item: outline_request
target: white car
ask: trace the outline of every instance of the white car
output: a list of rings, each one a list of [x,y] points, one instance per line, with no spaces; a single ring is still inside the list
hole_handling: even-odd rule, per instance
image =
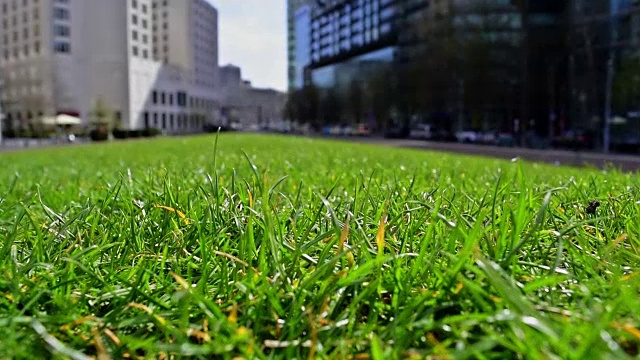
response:
[[[455,135],[457,139],[458,142],[467,143],[475,143],[479,142],[481,138],[481,134],[477,132],[469,130],[465,131],[461,131],[456,133]]]
[[[424,124],[420,124],[415,126],[410,130],[409,137],[413,139],[417,139],[428,140],[432,138],[433,134],[431,125]]]

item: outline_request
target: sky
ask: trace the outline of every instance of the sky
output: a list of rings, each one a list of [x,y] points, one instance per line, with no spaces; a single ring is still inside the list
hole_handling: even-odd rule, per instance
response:
[[[219,61],[220,65],[232,64],[241,67],[243,78],[252,82],[254,87],[268,87],[284,91],[287,87],[286,70],[286,0],[207,0],[218,9],[219,25]]]

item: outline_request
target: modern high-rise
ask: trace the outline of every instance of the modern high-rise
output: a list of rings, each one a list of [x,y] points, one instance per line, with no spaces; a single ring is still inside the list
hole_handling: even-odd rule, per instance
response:
[[[348,87],[351,81],[369,72],[376,72],[380,65],[390,64],[394,61],[397,52],[398,24],[402,15],[398,0],[339,0],[337,1],[318,1],[313,8],[311,16],[311,36],[310,40],[311,56],[310,72],[313,83],[321,88]]]
[[[295,14],[295,36],[294,67],[293,87],[297,89],[301,89],[307,81],[307,68],[311,62],[311,23],[312,7],[309,5],[305,5],[298,8]]]
[[[203,0],[0,0],[0,76],[4,77],[5,89],[2,100],[7,114],[6,127],[24,127],[37,121],[38,117],[65,113],[75,115],[90,123],[92,106],[99,100],[116,114],[117,125],[126,129],[155,127],[170,133],[191,132],[201,129],[205,122],[215,120],[219,96],[217,84],[218,67],[217,10]]]
[[[311,6],[317,2],[317,0],[287,0],[287,50],[288,72],[288,86],[290,90],[296,88],[297,68],[300,64],[296,60],[296,47],[298,43],[297,34],[300,31],[296,31],[296,24],[300,24],[299,17],[299,9],[306,6]],[[305,44],[304,39],[300,39],[301,45]]]

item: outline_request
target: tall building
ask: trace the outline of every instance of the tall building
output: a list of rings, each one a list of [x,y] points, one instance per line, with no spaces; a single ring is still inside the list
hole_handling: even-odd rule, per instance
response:
[[[636,150],[640,145],[640,82],[639,78],[640,70],[640,0],[572,0],[570,8],[570,51],[569,55],[570,65],[568,69],[570,91],[568,96],[570,123],[561,125],[589,130],[596,134],[598,139],[603,138],[604,119],[606,111],[611,110],[610,116],[626,120],[611,125],[611,146],[616,147],[630,147]],[[611,95],[610,102],[607,102],[607,95]],[[610,58],[612,62],[611,72],[609,66]]]
[[[394,61],[397,51],[397,38],[398,34],[397,23],[401,14],[398,9],[397,1],[387,0],[339,0],[337,1],[318,1],[312,9],[311,20],[311,77],[314,84],[322,88],[345,87],[354,79],[363,74],[367,70],[374,71],[378,65],[389,64]]]
[[[221,87],[228,91],[232,91],[236,89],[241,86],[242,82],[242,75],[241,68],[232,64],[228,64],[219,68],[219,80]]]
[[[252,86],[250,81],[242,79],[242,73],[240,67],[229,64],[219,68],[219,76],[221,85],[224,89],[223,101],[223,105],[221,113],[222,118],[219,124],[226,125],[238,125],[246,129],[250,129],[259,127],[265,127],[271,124],[275,124],[283,119],[283,113],[286,100],[286,94],[273,89],[263,88],[256,88]]]
[[[296,14],[301,7],[313,5],[317,0],[287,0],[287,45],[288,79],[288,86],[290,90],[295,88],[296,80],[296,46],[298,42],[296,38]],[[304,44],[304,40],[301,39],[301,44]]]
[[[87,123],[91,121],[91,109],[98,100],[114,111],[118,126],[127,129],[156,127],[170,133],[198,131],[208,121],[214,120],[219,96],[216,88],[218,59],[217,46],[217,10],[203,0],[0,0],[0,76],[4,77],[6,90],[3,94],[6,114],[5,127],[25,127],[37,123],[38,117],[63,113],[79,116]]]
[[[295,32],[294,71],[293,84],[294,88],[298,89],[302,88],[307,80],[307,69],[311,62],[311,21],[312,7],[309,5],[305,5],[298,8],[295,14]]]

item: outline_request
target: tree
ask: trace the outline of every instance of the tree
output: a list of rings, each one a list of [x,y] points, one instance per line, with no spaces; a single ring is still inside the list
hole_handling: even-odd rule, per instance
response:
[[[310,83],[305,84],[297,97],[298,110],[301,118],[306,122],[311,124],[314,128],[318,129],[322,123],[319,114],[319,106],[320,96],[318,88],[314,84],[309,82]]]
[[[638,108],[640,96],[640,59],[636,57],[627,57],[621,61],[620,67],[616,73],[613,83],[613,108],[620,112],[625,112],[629,110]]]
[[[362,121],[364,114],[364,95],[362,87],[360,81],[353,79],[350,84],[349,91],[347,98],[348,99],[347,104],[350,112],[352,123],[359,123]]]
[[[91,124],[97,128],[102,129],[106,131],[111,131],[115,124],[115,119],[113,110],[110,108],[102,97],[97,97],[94,101],[93,105],[89,114]]]
[[[285,118],[291,121],[296,121],[298,122],[302,120],[302,116],[300,106],[300,101],[299,99],[301,95],[301,91],[296,89],[295,89],[288,92],[284,110],[284,114]]]
[[[320,112],[325,122],[334,123],[332,124],[339,123],[343,120],[342,113],[343,109],[342,98],[337,88],[331,88],[324,90],[320,102],[321,106],[321,111]]]
[[[390,81],[392,78],[392,71],[388,68],[382,68],[377,73],[370,76],[366,81],[365,102],[375,118],[377,129],[384,129],[388,126],[388,121],[394,101],[394,96],[395,92],[390,85]]]
[[[512,15],[516,10],[509,5],[499,5],[505,8],[497,9],[494,1],[478,0],[464,4],[444,3],[436,7],[425,9],[420,21],[415,21],[413,30],[415,41],[407,47],[409,61],[401,70],[401,79],[404,107],[410,114],[419,113],[429,113],[448,114],[457,112],[459,121],[458,127],[462,127],[465,113],[473,114],[475,127],[480,127],[482,121],[488,118],[492,109],[502,107],[510,89],[507,85],[514,77],[514,66],[511,53],[517,44],[513,44],[515,30],[511,27]],[[450,116],[439,116],[445,123],[435,125],[445,128],[451,128]]]

